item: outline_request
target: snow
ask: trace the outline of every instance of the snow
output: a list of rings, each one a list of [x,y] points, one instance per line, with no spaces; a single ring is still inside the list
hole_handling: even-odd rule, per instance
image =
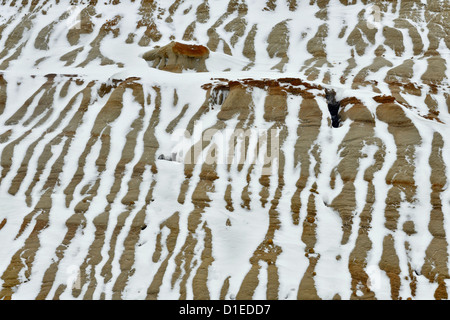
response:
[[[96,92],[101,84],[136,76],[144,89],[144,101],[150,94],[150,102],[144,104],[143,129],[139,131],[132,159],[126,164],[118,193],[111,204],[107,201],[132,123],[140,117],[141,107],[128,88],[123,95],[124,108],[116,120],[109,124],[111,144],[104,171],[100,172],[96,165],[103,142],[98,136],[86,154],[82,179],[78,182],[68,207],[64,191],[71,184],[98,114],[109,98],[94,95],[70,143],[63,167],[51,196],[48,227],[39,234],[39,246],[29,275],[21,274],[23,282],[13,294],[15,299],[33,299],[39,294],[46,270],[55,262],[59,265],[48,297],[54,297],[60,285],[70,285],[67,279],[76,280],[96,235],[95,217],[109,210],[103,242],[110,243],[119,218],[128,209],[121,202],[127,192],[133,169],[144,152],[144,135],[155,111],[156,85],[161,89],[160,114],[154,131],[158,145],[156,156],[177,154],[175,161],[156,160],[157,174],[145,165],[135,205],[129,212],[112,248],[105,245],[100,250],[101,260],[92,268],[89,264],[83,273],[93,275],[97,285],[92,295],[93,299],[112,299],[115,281],[122,272],[120,259],[125,250],[125,242],[135,217],[144,209],[147,228],[141,232],[135,251],[133,269],[122,295],[123,299],[144,299],[155,275],[166,263],[166,271],[161,280],[158,298],[177,299],[185,280],[187,300],[194,297],[192,285],[206,242],[205,226],[211,230],[213,260],[208,268],[207,285],[211,299],[219,299],[223,283],[229,278],[228,299],[236,298],[243,280],[252,266],[250,260],[259,244],[264,243],[269,225],[268,209],[278,186],[277,174],[270,175],[266,208],[261,207],[261,184],[258,179],[265,173],[263,154],[253,154],[258,142],[254,135],[250,141],[250,156],[240,169],[235,165],[240,156],[241,138],[236,146],[233,164],[227,169],[228,143],[239,122],[236,117],[224,122],[224,129],[212,135],[210,144],[199,155],[190,179],[186,179],[183,158],[208,129],[216,125],[219,106],[201,115],[194,125],[192,137],[184,131],[206,98],[201,86],[215,78],[244,79],[306,78],[305,71],[316,62],[306,48],[320,25],[327,23],[328,35],[324,42],[327,62],[321,69],[319,77],[311,83],[335,89],[338,100],[356,95],[375,117],[374,131],[386,153],[381,167],[374,175],[375,201],[372,207],[372,220],[368,235],[373,246],[368,252],[366,271],[372,279],[372,289],[378,299],[391,299],[390,280],[380,266],[384,237],[392,235],[399,260],[402,298],[410,296],[408,263],[415,270],[420,270],[432,236],[428,228],[430,211],[431,169],[429,163],[433,134],[439,131],[444,141],[442,152],[447,182],[440,194],[446,234],[450,232],[450,188],[450,145],[448,125],[450,117],[443,93],[449,93],[444,83],[433,96],[437,102],[441,123],[423,118],[429,111],[424,101],[428,87],[423,86],[421,98],[402,92],[402,97],[415,108],[400,106],[419,132],[421,144],[416,147],[413,162],[416,185],[416,203],[402,202],[399,207],[399,226],[409,219],[415,223],[417,233],[409,236],[400,229],[392,231],[385,227],[385,200],[391,186],[386,183],[387,174],[397,158],[397,145],[388,125],[376,118],[375,95],[392,94],[384,79],[389,66],[369,74],[367,78],[378,82],[379,94],[366,85],[356,90],[350,88],[355,75],[373,63],[374,52],[383,41],[382,26],[394,27],[395,14],[389,9],[379,24],[374,43],[367,40],[366,55],[355,55],[356,67],[342,84],[339,78],[347,67],[352,48],[345,40],[359,19],[355,13],[369,7],[358,1],[352,8],[337,1],[330,1],[327,22],[317,17],[318,7],[302,0],[294,13],[282,0],[274,11],[264,11],[264,1],[247,0],[246,35],[255,23],[258,29],[255,39],[256,56],[253,66],[243,71],[252,61],[243,55],[244,37],[230,48],[232,55],[225,54],[222,40],[206,61],[208,72],[198,73],[191,70],[176,74],[151,68],[141,57],[144,52],[171,41],[170,34],[181,43],[187,26],[196,19],[195,7],[189,2],[182,3],[168,23],[170,2],[160,0],[161,16],[158,21],[162,38],[145,48],[137,43],[145,30],[135,28],[140,5],[138,1],[111,6],[99,2],[93,19],[93,33],[81,35],[79,44],[72,46],[67,41],[67,22],[59,19],[70,7],[65,5],[45,4],[46,18],[34,19],[32,29],[23,31],[26,39],[19,58],[11,61],[2,74],[7,83],[7,103],[0,117],[0,135],[12,128],[11,142],[23,137],[15,146],[10,168],[0,182],[0,203],[6,204],[0,211],[0,221],[8,219],[0,234],[0,250],[0,273],[6,270],[14,254],[24,246],[36,223],[37,212],[19,237],[15,238],[26,215],[30,213],[46,190],[44,186],[69,136],[54,142],[78,110],[82,101],[82,91],[90,81],[96,81],[90,92]],[[357,238],[361,212],[365,205],[369,186],[363,175],[374,162],[378,146],[365,143],[355,167],[355,207],[351,234],[347,243],[342,245],[342,222],[338,213],[328,206],[343,190],[344,182],[335,169],[342,159],[340,145],[351,129],[352,121],[348,119],[338,128],[330,128],[326,99],[316,98],[322,117],[318,136],[308,151],[310,164],[306,185],[299,196],[302,204],[308,203],[314,182],[320,192],[315,198],[317,217],[315,254],[319,257],[315,270],[315,284],[319,297],[331,300],[337,292],[344,300],[352,296],[349,260]],[[283,170],[285,183],[276,209],[281,226],[275,231],[273,243],[282,249],[276,260],[279,277],[279,299],[296,299],[299,285],[310,263],[305,254],[305,244],[301,239],[307,208],[301,205],[298,225],[293,223],[290,205],[301,171],[293,156],[299,123],[298,116],[303,97],[288,96],[288,114],[283,125],[288,134],[281,148],[285,159]],[[189,230],[189,217],[196,208],[192,200],[206,156],[213,147],[222,161],[215,168],[218,177],[208,195],[209,201],[195,230]],[[80,226],[60,258],[55,254],[68,229],[65,222],[74,214],[76,205],[87,196],[83,190],[99,182],[97,192],[84,216],[86,226]],[[281,61],[278,57],[271,58],[266,50],[268,35],[275,25],[285,20],[289,30],[288,60],[281,73],[272,68]],[[36,94],[19,122],[9,127],[5,122],[48,80],[44,75],[56,73],[54,103],[39,116],[31,119],[45,91]],[[100,52],[115,63],[102,66],[99,59],[93,60],[84,68],[78,67],[88,56],[92,43],[103,23],[120,15],[119,35],[108,34],[100,43]],[[265,89],[252,88],[253,117],[252,133],[271,131],[277,123],[264,120]],[[210,21],[225,20],[215,31],[229,44],[232,36],[223,26],[239,16],[238,10],[225,17],[227,2],[210,0]],[[9,35],[26,14],[28,8],[3,7],[0,24],[10,20],[1,35]],[[176,258],[190,235],[197,240],[189,276],[177,264]],[[258,283],[252,299],[265,299],[268,279],[268,263],[258,260]],[[172,253],[167,246],[170,229],[161,225],[176,212],[179,217],[179,233]],[[418,276],[416,299],[430,299],[438,286],[423,276]],[[404,57],[413,55],[413,44],[404,28],[405,54],[400,58],[386,45],[386,57],[396,68]],[[32,150],[23,182],[15,196],[8,192],[28,150]],[[50,50],[37,50],[33,41],[50,20],[54,23],[49,39]],[[50,142],[52,155],[41,169],[40,178],[29,195],[27,189],[34,179],[40,155]],[[189,43],[208,44],[210,24],[196,22],[195,39]],[[419,83],[428,65],[426,58],[414,59],[412,83]],[[65,97],[58,96],[67,78],[62,74],[73,74],[86,82],[82,85],[71,84]],[[76,298],[69,289],[63,292],[60,299],[81,299],[89,288],[86,282]],[[70,66],[59,57],[79,47],[81,51]],[[425,22],[416,22],[425,48],[429,46]],[[187,109],[171,133],[165,129],[186,105]],[[224,195],[229,185],[234,212],[227,210]],[[448,64],[449,50],[441,40],[438,51]],[[158,261],[152,261],[159,234],[162,252]],[[250,211],[243,206],[242,191],[248,187]],[[101,271],[109,262],[112,281],[105,280]],[[185,202],[180,204],[181,187],[186,182]],[[331,73],[330,83],[321,83],[327,70]],[[272,173],[276,173],[280,164],[274,159],[271,167]],[[145,199],[150,189],[155,200],[148,204]],[[0,62],[4,61],[18,49],[18,43]],[[134,43],[126,43],[129,33],[135,33]],[[0,48],[6,47],[7,36],[1,36]],[[334,187],[329,186],[332,172],[336,174]],[[176,268],[181,269],[181,275],[173,279]],[[406,252],[404,244],[407,240],[412,250]],[[344,26],[348,26],[343,37],[338,37]],[[47,130],[54,122],[58,126],[52,131]],[[0,143],[0,153],[9,145]],[[311,151],[318,147],[319,159]],[[26,196],[33,200],[27,207]],[[174,90],[179,100],[174,104]],[[48,111],[49,117],[40,125]]]

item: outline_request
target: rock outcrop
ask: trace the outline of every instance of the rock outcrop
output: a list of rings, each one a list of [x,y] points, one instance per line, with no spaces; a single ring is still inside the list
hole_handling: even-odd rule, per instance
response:
[[[151,63],[153,67],[161,70],[173,72],[181,72],[184,70],[192,70],[198,72],[204,72],[208,71],[205,64],[205,60],[209,57],[209,49],[200,45],[190,45],[177,42],[173,42],[163,47],[154,49],[143,54],[142,58]]]

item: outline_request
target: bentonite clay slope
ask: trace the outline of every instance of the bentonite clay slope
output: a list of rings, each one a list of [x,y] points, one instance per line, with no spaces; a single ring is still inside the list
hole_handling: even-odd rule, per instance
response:
[[[382,1],[375,6],[367,1],[181,1],[70,1],[2,1],[0,26],[0,298],[12,299],[448,299],[449,246],[445,236],[450,233],[450,99],[448,83],[449,43],[449,3],[445,1]],[[334,89],[340,102],[338,127],[333,128],[324,89]]]

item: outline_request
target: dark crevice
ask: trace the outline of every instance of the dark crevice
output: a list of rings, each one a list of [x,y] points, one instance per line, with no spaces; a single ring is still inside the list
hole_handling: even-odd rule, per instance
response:
[[[162,160],[173,161],[174,157],[175,159],[175,154],[172,154],[172,156],[169,156],[162,154],[158,156],[158,160]]]
[[[210,97],[210,103],[218,105],[222,105],[229,93],[229,89],[227,88],[220,87],[216,87],[212,89]]]
[[[329,112],[330,112],[332,124],[332,127],[336,128],[339,127],[340,119],[339,114],[338,114],[340,106],[340,102],[336,100],[336,93],[334,90],[330,89],[325,89],[325,96],[327,101],[328,107]]]

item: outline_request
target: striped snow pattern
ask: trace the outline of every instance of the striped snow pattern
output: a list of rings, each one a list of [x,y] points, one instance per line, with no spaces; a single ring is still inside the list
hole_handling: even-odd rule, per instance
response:
[[[375,8],[365,1],[217,1],[86,1],[69,6],[59,1],[2,1],[0,36],[0,299],[340,299],[448,299],[449,259],[446,236],[450,231],[450,130],[450,102],[448,82],[448,3],[444,1],[390,1]],[[171,74],[150,68],[138,54],[173,40],[202,44],[212,50],[206,73]],[[306,82],[277,86],[269,82],[223,81],[228,87],[219,102],[213,94],[214,78],[256,78],[262,74],[276,79],[288,75]],[[323,88],[335,88],[342,103],[340,128],[332,128]],[[367,18],[370,10],[382,16],[381,22]],[[161,154],[174,161],[158,159]]]

